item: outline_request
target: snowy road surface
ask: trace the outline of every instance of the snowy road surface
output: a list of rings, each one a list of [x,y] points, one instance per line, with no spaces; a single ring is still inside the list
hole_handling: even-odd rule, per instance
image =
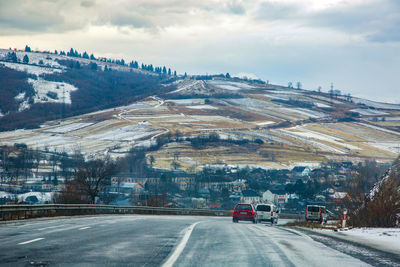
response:
[[[0,265],[5,266],[157,266],[341,266],[368,266],[368,262],[359,257],[353,257],[343,253],[324,243],[317,242],[306,234],[279,226],[273,226],[262,224],[253,224],[245,222],[232,223],[231,218],[199,217],[189,216],[145,216],[137,215],[63,217],[50,219],[32,220],[23,222],[0,224]]]

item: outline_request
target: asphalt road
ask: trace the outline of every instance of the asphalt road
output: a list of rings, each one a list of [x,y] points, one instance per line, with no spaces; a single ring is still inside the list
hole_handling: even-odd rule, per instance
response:
[[[0,225],[0,266],[170,266],[341,266],[369,266],[361,259],[351,256],[315,240],[303,233],[282,227],[262,224],[252,224],[247,222],[233,223],[231,218],[197,217],[193,216],[154,216],[123,215],[115,216],[65,217],[4,224]],[[280,223],[285,222],[281,218]]]

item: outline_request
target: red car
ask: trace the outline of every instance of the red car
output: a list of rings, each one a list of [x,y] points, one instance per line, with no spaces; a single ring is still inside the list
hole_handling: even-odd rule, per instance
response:
[[[233,211],[233,222],[236,223],[240,220],[248,221],[252,221],[254,224],[257,223],[257,214],[256,210],[252,204],[246,203],[240,203],[236,205]]]

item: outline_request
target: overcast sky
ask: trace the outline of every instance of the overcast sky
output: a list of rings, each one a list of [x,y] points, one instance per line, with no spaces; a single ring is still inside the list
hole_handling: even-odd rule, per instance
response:
[[[191,74],[216,73],[248,73],[277,84],[286,85],[289,81],[302,83],[304,88],[315,90],[319,85],[327,92],[332,81],[336,89],[370,99],[400,103],[400,0],[229,0],[87,0],[0,0],[0,48],[24,48],[27,43],[32,49],[45,50],[68,50],[72,47],[80,52],[86,51],[95,55],[169,66],[180,73],[187,72]]]

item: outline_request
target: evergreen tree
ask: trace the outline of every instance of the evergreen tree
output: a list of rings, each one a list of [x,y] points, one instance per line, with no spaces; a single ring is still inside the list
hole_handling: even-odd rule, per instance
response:
[[[55,49],[54,54],[56,54],[57,56],[58,52],[57,49],[56,51]]]
[[[29,58],[25,53],[25,56],[23,58],[23,62],[24,64],[28,64],[29,62]]]
[[[89,59],[89,56],[86,51],[85,51],[82,56],[82,58]]]
[[[95,60],[96,59],[92,53],[90,56],[90,57],[91,60]]]
[[[185,71],[184,76],[184,78],[187,78],[187,73]]]
[[[230,74],[228,73],[226,73],[225,77],[229,79],[230,78],[231,78]]]
[[[171,70],[172,69],[168,68],[168,75],[171,76]]]
[[[16,63],[18,60],[16,53],[13,51],[14,52],[9,52],[6,57],[6,60],[9,61]]]
[[[176,78],[177,74],[176,69],[174,72],[174,75]]]
[[[104,70],[105,72],[109,70],[108,69],[107,65],[105,65]]]
[[[162,70],[163,74],[166,74],[167,72],[165,65]]]
[[[31,48],[27,45],[25,47],[25,52],[31,52]]]

